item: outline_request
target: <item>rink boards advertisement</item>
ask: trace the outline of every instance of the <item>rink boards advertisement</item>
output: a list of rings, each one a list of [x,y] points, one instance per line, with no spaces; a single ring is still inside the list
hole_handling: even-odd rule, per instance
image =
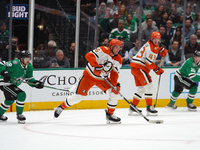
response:
[[[53,89],[45,87],[42,89],[31,88],[30,86],[23,82],[19,87],[26,92],[27,97],[26,98],[26,102],[28,105],[29,109],[51,109],[55,107],[63,101],[69,96],[75,92],[75,90],[70,92]],[[66,90],[76,86],[83,71],[79,69],[78,70],[34,70],[33,74],[36,80],[42,80],[45,86]],[[169,101],[170,96],[174,88],[174,81],[173,77],[174,77],[175,68],[165,68],[164,73],[161,77],[159,89],[157,88],[158,86],[159,76],[152,71],[150,72],[153,82],[153,99],[155,99],[158,90],[157,107],[164,107]],[[102,108],[106,107],[106,103],[108,99],[108,94],[106,94],[97,87],[95,86],[90,89],[87,96],[78,104],[77,104],[71,108],[83,108],[87,109],[92,108]],[[121,85],[121,94],[127,99],[131,101],[133,97],[133,94],[137,91],[137,87],[135,85],[134,78],[131,73],[130,68],[126,69],[121,69],[119,76],[119,81]],[[185,105],[186,103],[185,99],[187,98],[188,90],[184,90],[182,94],[178,98],[181,99],[176,101],[182,105]],[[121,108],[127,107],[129,106],[123,98],[119,97],[118,107]],[[145,100],[143,98],[138,106],[145,107],[146,105]],[[196,95],[196,99],[200,98],[200,90],[198,87],[198,91]],[[0,97],[1,95],[1,102],[4,98],[4,97],[1,91]]]

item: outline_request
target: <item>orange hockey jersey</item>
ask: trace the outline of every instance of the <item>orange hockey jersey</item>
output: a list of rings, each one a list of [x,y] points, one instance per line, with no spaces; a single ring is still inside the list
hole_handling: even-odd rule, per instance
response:
[[[113,86],[116,86],[119,74],[119,71],[122,65],[122,60],[120,55],[118,54],[117,56],[111,57],[111,51],[109,47],[102,46],[97,48],[92,51],[88,52],[85,56],[86,60],[87,58],[88,63],[85,69],[83,74],[86,76],[92,77],[91,78],[91,80],[97,79],[98,80],[104,80],[101,76],[102,72],[99,77],[93,73],[95,68],[94,66],[97,65],[103,65],[106,60],[111,61],[113,63],[113,67],[111,71],[109,73],[110,79]]]

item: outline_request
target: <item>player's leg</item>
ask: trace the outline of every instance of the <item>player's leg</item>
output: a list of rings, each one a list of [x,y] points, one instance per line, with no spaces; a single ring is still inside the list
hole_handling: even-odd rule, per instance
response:
[[[134,77],[135,83],[138,88],[136,93],[134,93],[132,104],[136,109],[138,109],[138,111],[143,112],[136,107],[137,106],[141,99],[145,91],[144,85],[145,85],[150,82],[152,81],[148,73],[141,69],[135,68],[132,67],[131,70],[131,72]],[[131,115],[134,114],[135,110],[130,106],[129,110],[129,114],[127,115]]]
[[[109,98],[107,104],[107,109],[105,109],[107,123],[121,123],[121,119],[118,117],[114,115],[114,112],[116,108],[119,97],[119,94],[114,94],[116,93],[110,92],[112,91],[110,86],[106,81],[102,81],[104,82],[98,83],[95,85],[97,86],[103,91],[109,95]],[[109,82],[111,81],[108,78]]]
[[[175,74],[174,78],[175,84],[174,90],[171,95],[170,98],[170,102],[171,103],[167,104],[166,108],[167,108],[177,109],[177,106],[175,104],[177,100],[177,99],[182,92],[184,88],[187,84],[187,82],[183,81],[185,80],[180,77],[177,77]]]
[[[1,121],[5,121],[8,119],[5,115],[4,117],[4,114],[8,109],[10,106],[11,105],[14,103],[14,100],[3,100],[5,101],[1,103],[0,110],[0,119]]]
[[[147,111],[147,115],[151,115],[156,116],[158,112],[157,109],[156,111],[152,105],[153,90],[153,84],[151,83],[153,82],[149,83],[144,86],[145,90],[145,94],[144,95],[146,102],[147,106],[146,111]]]
[[[19,123],[25,123],[26,117],[22,114],[23,112],[25,101],[26,97],[26,93],[23,91],[21,91],[21,92],[17,94],[16,107],[17,114],[17,118]]]
[[[188,110],[192,110],[196,111],[196,107],[193,103],[195,96],[197,92],[197,84],[196,83],[192,83],[190,87],[189,93],[187,99],[186,99]]]
[[[87,94],[87,93],[92,86],[95,85],[95,82],[94,82],[87,77],[84,76],[83,75],[79,81],[78,86],[77,85],[75,94],[72,95],[66,98],[66,100],[60,105],[56,108],[55,107],[54,116],[56,119],[61,113],[64,109],[69,107],[80,102],[82,100],[83,96],[86,96]]]

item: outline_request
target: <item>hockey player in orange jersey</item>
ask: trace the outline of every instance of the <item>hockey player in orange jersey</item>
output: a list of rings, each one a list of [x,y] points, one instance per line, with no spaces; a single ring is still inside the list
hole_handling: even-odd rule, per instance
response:
[[[121,56],[118,53],[121,47],[121,41],[117,40],[118,39],[115,39],[111,40],[108,47],[103,46],[99,47],[92,51],[88,52],[85,56],[88,62],[84,71],[77,85],[76,91],[73,95],[68,97],[64,102],[55,109],[54,113],[54,117],[56,118],[61,114],[62,110],[80,102],[82,100],[83,96],[87,96],[89,89],[95,85],[100,88],[103,92],[107,93],[108,91],[109,95],[109,99],[107,105],[107,109],[105,110],[106,114],[107,123],[113,122],[116,123],[120,123],[121,119],[113,114],[117,105],[117,103],[119,96],[118,92],[120,91],[120,85],[118,82],[118,74],[122,64]],[[112,89],[110,86],[103,78],[107,78],[107,80],[109,80],[112,85],[116,87],[116,90]]]
[[[143,95],[144,93],[144,97],[146,101],[147,107],[147,115],[157,115],[157,110],[155,110],[152,106],[153,86],[152,82],[151,77],[149,74],[150,70],[154,69],[153,70],[157,75],[161,75],[165,71],[162,69],[155,65],[153,61],[155,60],[159,52],[162,58],[166,56],[168,51],[166,49],[158,47],[161,36],[159,32],[155,31],[153,32],[152,32],[150,40],[148,41],[143,45],[135,56],[134,55],[130,64],[131,68],[131,72],[134,77],[136,86],[138,88],[136,93],[134,93],[132,105],[137,109],[136,105],[137,106],[139,102]],[[129,109],[129,115],[132,115],[135,111],[131,106]]]

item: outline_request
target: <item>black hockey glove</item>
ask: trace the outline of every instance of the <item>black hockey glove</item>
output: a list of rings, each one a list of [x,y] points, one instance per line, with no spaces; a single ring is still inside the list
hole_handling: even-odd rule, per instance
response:
[[[3,76],[5,82],[9,82],[10,80],[10,76],[6,70],[2,70],[4,71],[1,71],[1,75]]]
[[[35,84],[34,86],[39,89],[42,89],[44,87],[44,83],[40,81],[37,80],[32,83],[36,83]]]

